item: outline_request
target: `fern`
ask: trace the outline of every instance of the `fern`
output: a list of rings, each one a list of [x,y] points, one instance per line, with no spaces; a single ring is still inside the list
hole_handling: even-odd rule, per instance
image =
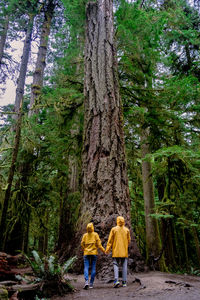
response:
[[[52,255],[49,257],[44,257],[42,260],[37,252],[38,251],[33,250],[32,253],[34,260],[33,262],[29,257],[25,255],[25,256],[33,271],[37,278],[35,278],[34,282],[41,282],[42,290],[45,289],[45,284],[48,288],[48,282],[50,282],[54,281],[58,288],[64,291],[71,291],[74,289],[69,280],[65,280],[64,278],[64,274],[70,269],[77,258],[76,256],[69,259],[62,265],[58,263],[56,257]]]
[[[44,265],[38,253],[36,252],[38,251],[33,250],[32,253],[36,263],[38,266],[41,272],[44,273],[45,271]]]
[[[68,270],[69,270],[77,259],[77,256],[75,256],[67,260],[67,262],[63,265],[61,271],[63,276]]]
[[[39,273],[39,269],[37,263],[36,265],[35,261],[32,261],[25,253],[24,255],[30,266],[35,274],[38,274]]]
[[[47,261],[48,261],[48,268],[51,275],[52,273],[52,276],[55,272],[55,263],[54,265],[55,261],[55,257],[51,255]]]

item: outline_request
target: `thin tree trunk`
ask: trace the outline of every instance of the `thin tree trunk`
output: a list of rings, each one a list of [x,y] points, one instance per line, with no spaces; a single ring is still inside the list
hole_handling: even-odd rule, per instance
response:
[[[16,126],[16,130],[15,137],[14,146],[12,156],[12,160],[10,168],[8,177],[7,186],[5,194],[2,212],[1,218],[0,229],[0,235],[1,233],[0,242],[0,250],[3,251],[4,251],[6,238],[6,225],[7,213],[10,200],[11,196],[11,189],[14,175],[15,171],[15,164],[16,164],[19,147],[20,140],[21,128],[22,113],[20,110]],[[21,110],[22,108],[22,101],[21,103]]]
[[[15,169],[15,164],[16,164],[19,147],[20,138],[21,130],[21,121],[22,117],[21,114],[20,109],[22,109],[22,105],[24,92],[25,79],[26,75],[29,56],[30,51],[32,31],[33,25],[33,19],[34,19],[33,15],[29,15],[29,22],[27,28],[26,37],[24,43],[23,53],[18,81],[17,90],[16,88],[15,109],[16,115],[14,115],[14,117],[17,121],[14,128],[16,132],[15,139],[15,143],[13,151],[13,156],[10,170],[8,180],[8,186],[5,195],[5,197],[3,209],[1,220],[0,232],[2,232],[3,239],[0,243],[2,249],[6,248],[5,247],[6,235],[5,237],[6,229],[6,217],[11,195],[11,190]]]
[[[45,227],[46,227],[44,231],[44,241],[43,250],[43,254],[46,255],[48,254],[48,235],[49,237],[48,232],[48,228],[49,218],[48,211],[46,211],[45,214]]]
[[[186,269],[189,270],[189,263],[188,254],[187,245],[185,233],[185,229],[183,227],[182,229],[183,239],[184,243],[185,257]]]
[[[5,46],[7,35],[9,24],[9,18],[8,14],[5,18],[5,19],[2,32],[0,34],[0,65],[2,64],[2,60]]]
[[[46,8],[46,10],[44,16],[44,21],[42,26],[40,39],[40,43],[38,51],[37,60],[35,70],[33,76],[33,82],[31,88],[31,95],[30,104],[29,117],[35,112],[34,107],[35,103],[36,105],[37,99],[40,97],[42,86],[43,88],[44,72],[46,64],[46,59],[48,43],[48,38],[50,34],[51,24],[55,6],[54,0],[50,0]]]
[[[116,54],[113,37],[114,37],[112,0],[99,0],[98,3],[88,3],[86,13],[87,22],[86,35],[85,60],[85,81],[84,85],[85,97],[85,113],[84,136],[83,159],[83,185],[82,208],[82,217],[85,223],[92,220],[95,226],[95,230],[99,233],[104,243],[107,239],[111,227],[116,224],[116,217],[120,215],[124,216],[128,226],[131,230],[130,207],[130,203],[124,142],[123,123],[121,103],[119,92],[117,69]],[[136,261],[136,257],[141,257],[133,235],[132,236],[132,255]],[[108,265],[105,258],[101,262],[100,275],[104,276],[109,270]]]
[[[22,114],[20,110],[22,110],[22,106],[24,90],[25,80],[27,69],[29,55],[30,51],[32,31],[33,25],[34,16],[30,15],[24,44],[23,53],[17,87],[16,91],[15,106],[15,111],[16,113],[15,118],[17,122],[15,126],[15,132],[16,130],[14,147],[12,157],[12,161],[9,173],[8,180],[7,188],[5,193],[5,197],[3,207],[1,219],[0,230],[2,237],[0,240],[0,249],[4,250],[5,246],[6,236],[6,219],[8,207],[10,200],[12,183],[14,175],[17,158],[19,147],[20,138],[21,130],[21,126]]]
[[[48,212],[45,208],[43,211],[43,217],[44,218],[40,219],[40,233],[37,239],[38,245],[38,252],[43,255],[47,255],[48,249],[48,225],[49,219]]]
[[[44,234],[40,233],[40,235],[38,239],[38,252],[43,255],[44,253]]]
[[[199,265],[200,265],[200,245],[198,236],[197,231],[195,227],[192,227],[192,231],[195,243],[197,257]]]
[[[12,226],[10,231],[9,236],[6,242],[6,251],[9,253],[16,253],[20,250],[27,249],[27,244],[28,243],[24,244],[24,238],[26,234],[28,239],[27,227],[29,222],[30,211],[30,207],[25,204],[25,203],[29,203],[29,197],[27,189],[29,175],[32,173],[32,166],[30,163],[30,158],[28,155],[24,156],[26,151],[23,153],[24,159],[19,165],[17,172],[19,175],[14,188],[17,192],[13,198],[12,201],[16,203],[24,203],[24,207],[22,210],[22,207],[18,208],[18,205],[15,205],[16,209],[12,212],[16,219],[14,226]]]
[[[176,226],[175,222],[173,222],[173,227],[174,239],[174,243],[176,248],[177,256],[177,265],[181,266],[179,265],[181,265],[181,261],[182,255],[181,256],[182,250],[181,252],[180,245],[178,239],[177,233]]]
[[[75,234],[75,227],[73,222],[74,216],[72,216],[72,208],[75,204],[70,201],[70,198],[78,192],[80,188],[79,185],[79,173],[80,175],[78,160],[76,154],[78,150],[78,142],[76,139],[76,135],[79,131],[79,128],[71,130],[72,140],[73,138],[73,143],[71,151],[70,150],[71,155],[69,155],[68,164],[69,173],[64,189],[63,193],[63,187],[61,187],[60,199],[62,199],[61,203],[60,212],[60,219],[58,239],[57,245],[57,249],[59,252],[59,256],[61,259],[65,259],[71,256],[70,250],[71,244],[72,239]]]
[[[151,166],[151,162],[143,160],[142,163],[142,174],[143,188],[143,192],[145,212],[146,234],[146,244],[147,260],[148,264],[152,264],[154,259],[158,257],[161,249],[159,232],[157,220],[149,215],[155,213],[154,190],[153,184]],[[148,139],[149,135],[149,129],[142,129],[141,144],[142,154],[142,158],[145,158],[150,152]],[[159,265],[155,265],[156,268],[159,268]]]
[[[20,107],[24,93],[25,81],[27,70],[29,56],[30,52],[31,44],[31,39],[32,35],[33,25],[34,16],[30,14],[29,19],[29,23],[27,29],[26,36],[24,44],[22,59],[20,68],[20,72],[19,76],[18,81],[16,92],[15,103],[15,112],[19,112]],[[15,118],[16,120],[16,115]]]
[[[169,228],[168,243],[167,242],[168,247],[169,261],[169,266],[170,264],[173,269],[176,269],[177,265],[175,257],[175,252],[173,240],[173,234],[172,223],[170,220],[169,224]]]
[[[29,235],[30,219],[30,210],[28,213],[28,217],[25,225],[23,239],[22,251],[25,253],[28,253],[29,241]],[[29,204],[29,200],[28,198],[28,202]]]
[[[59,257],[62,257],[64,250],[66,257],[68,250],[69,242],[72,238],[71,234],[70,215],[71,214],[70,210],[70,206],[68,197],[69,193],[69,178],[64,177],[65,182],[64,186],[61,186],[60,197],[61,198],[60,215],[59,229],[57,245],[57,249],[59,253]]]

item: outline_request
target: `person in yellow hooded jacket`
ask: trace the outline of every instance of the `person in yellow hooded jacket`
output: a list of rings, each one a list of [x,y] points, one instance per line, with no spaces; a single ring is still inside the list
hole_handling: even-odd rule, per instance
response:
[[[81,245],[82,248],[84,252],[84,274],[85,282],[84,289],[93,288],[93,285],[96,273],[96,264],[98,251],[98,247],[105,254],[105,250],[102,245],[98,233],[94,232],[94,228],[93,223],[88,223],[87,226],[87,233],[84,234],[82,238]],[[91,275],[90,284],[89,281],[89,268],[91,265]]]
[[[125,226],[125,222],[123,217],[118,215],[117,220],[117,226],[113,227],[110,232],[108,241],[105,253],[108,254],[112,247],[112,252],[114,271],[114,287],[118,287],[120,286],[119,277],[119,263],[123,264],[122,265],[122,283],[123,287],[126,287],[127,277],[127,272],[128,250],[128,246],[130,242],[131,238],[130,237],[130,233],[129,229]]]

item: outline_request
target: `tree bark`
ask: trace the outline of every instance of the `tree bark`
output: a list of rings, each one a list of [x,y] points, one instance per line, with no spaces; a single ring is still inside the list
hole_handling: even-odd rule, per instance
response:
[[[24,93],[25,81],[27,70],[29,56],[30,52],[31,44],[31,39],[32,35],[33,25],[34,16],[30,14],[29,19],[29,23],[27,27],[26,38],[25,37],[23,52],[22,59],[21,63],[19,76],[17,85],[15,101],[15,112],[18,113],[19,111],[22,100]],[[16,115],[14,116],[15,120],[17,118]]]
[[[19,165],[17,170],[18,178],[15,184],[14,191],[18,191],[12,199],[12,202],[18,205],[14,205],[14,209],[12,209],[12,217],[16,219],[14,223],[9,230],[9,235],[6,241],[6,246],[5,251],[12,254],[16,254],[18,250],[27,253],[28,245],[28,239],[29,229],[28,231],[29,224],[30,212],[30,208],[26,203],[30,203],[28,191],[26,187],[28,186],[28,179],[32,171],[32,166],[30,163],[30,158],[27,154],[25,157],[25,150],[22,155],[22,148],[21,150],[21,154],[23,157],[23,159]]]
[[[142,162],[142,172],[143,192],[145,212],[146,234],[146,246],[147,260],[148,264],[152,264],[154,259],[159,256],[161,248],[160,242],[160,238],[157,220],[149,215],[155,213],[154,189],[153,184],[151,166],[151,162],[143,160]],[[144,159],[150,152],[148,139],[149,135],[149,128],[144,128],[146,129],[142,129],[141,143],[142,157]],[[159,268],[158,263],[153,267]]]
[[[198,236],[197,231],[195,227],[193,227],[191,228],[194,239],[196,251],[198,262],[199,266],[200,264],[200,245]]]
[[[162,221],[163,229],[164,229],[163,236],[165,236],[166,232],[166,230],[168,230],[167,241],[166,245],[167,245],[165,249],[165,257],[167,265],[169,268],[176,269],[177,267],[175,256],[175,246],[173,242],[173,228],[171,220],[170,219],[167,223],[166,220],[164,220]]]
[[[0,66],[2,63],[2,61],[4,50],[5,45],[6,41],[7,34],[9,25],[9,17],[8,14],[5,18],[4,25],[3,24],[3,29],[0,35]]]
[[[11,189],[14,175],[15,171],[15,164],[16,164],[19,147],[21,131],[21,126],[22,114],[20,110],[16,126],[16,131],[14,145],[12,156],[12,160],[11,165],[9,171],[8,179],[7,183],[7,187],[5,193],[4,201],[2,210],[0,228],[0,235],[1,233],[0,240],[0,251],[4,251],[5,246],[6,234],[6,225],[7,213],[11,195]],[[21,109],[22,107],[22,101],[21,103]]]
[[[188,272],[189,270],[189,263],[188,252],[186,239],[185,230],[186,229],[182,228],[183,239],[184,243],[185,258],[186,268]]]
[[[48,38],[50,34],[51,24],[55,6],[54,0],[50,0],[46,8],[44,16],[44,21],[42,27],[40,39],[40,44],[39,46],[37,58],[35,70],[33,76],[33,82],[31,88],[31,96],[30,103],[29,118],[34,112],[34,105],[36,104],[37,100],[40,97],[42,86],[43,88],[44,72],[46,64],[46,59],[48,43]]]
[[[182,263],[182,250],[181,245],[178,240],[177,230],[175,222],[173,222],[173,229],[174,239],[174,243],[176,251],[176,261],[178,266],[180,266]]]
[[[99,0],[98,3],[88,3],[86,13],[86,18],[87,22],[86,33],[85,62],[85,80],[84,84],[85,102],[84,146],[83,147],[83,180],[82,211],[82,218],[84,222],[93,221],[95,226],[95,230],[99,233],[104,245],[112,226],[116,224],[116,217],[120,215],[124,216],[128,227],[131,229],[130,207],[130,198],[129,194],[123,130],[123,122],[121,102],[119,92],[117,69],[116,52],[114,42],[113,13],[112,0]],[[133,258],[141,257],[133,235],[132,236],[132,242],[131,253]],[[109,269],[105,258],[101,262],[100,275],[105,273]]]
[[[16,132],[15,137],[14,150],[13,148],[12,161],[8,178],[8,183],[5,195],[1,219],[0,231],[2,235],[2,238],[0,242],[0,249],[4,250],[5,246],[6,236],[6,217],[11,195],[11,191],[12,183],[15,171],[15,164],[16,164],[19,147],[20,138],[21,130],[21,126],[22,112],[21,114],[23,100],[25,80],[26,76],[28,62],[31,44],[31,40],[33,25],[34,16],[30,14],[29,18],[29,22],[27,28],[26,37],[24,43],[23,53],[18,81],[16,92],[15,105],[15,109],[16,115],[13,116],[17,121],[14,128]]]
[[[67,163],[68,167],[68,177],[65,176],[66,184],[61,186],[60,193],[61,204],[60,207],[60,220],[58,238],[57,246],[58,254],[61,260],[69,258],[71,255],[71,246],[74,247],[71,243],[72,239],[75,234],[75,218],[73,215],[74,210],[74,206],[78,206],[80,203],[80,184],[79,186],[80,168],[77,155],[79,145],[77,139],[80,132],[79,123],[76,123],[75,119],[73,129],[71,129],[71,136],[72,142],[69,153],[70,152]],[[80,113],[77,111],[78,115]]]

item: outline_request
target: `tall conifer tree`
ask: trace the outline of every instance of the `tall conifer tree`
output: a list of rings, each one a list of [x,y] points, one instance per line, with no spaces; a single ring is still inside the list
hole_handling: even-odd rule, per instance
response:
[[[116,53],[114,39],[113,14],[112,0],[100,0],[96,3],[88,3],[86,11],[86,22],[85,71],[85,119],[83,157],[83,184],[82,215],[89,221],[93,220],[96,229],[105,241],[112,226],[116,224],[116,216],[121,215],[124,217],[129,228],[131,228],[130,207],[130,203],[124,142],[122,107],[119,92],[117,69]],[[132,242],[131,253],[133,258],[141,257],[133,235],[132,236]],[[101,263],[105,266],[101,268],[101,274],[105,273],[110,269],[106,267],[107,262],[104,259]]]

